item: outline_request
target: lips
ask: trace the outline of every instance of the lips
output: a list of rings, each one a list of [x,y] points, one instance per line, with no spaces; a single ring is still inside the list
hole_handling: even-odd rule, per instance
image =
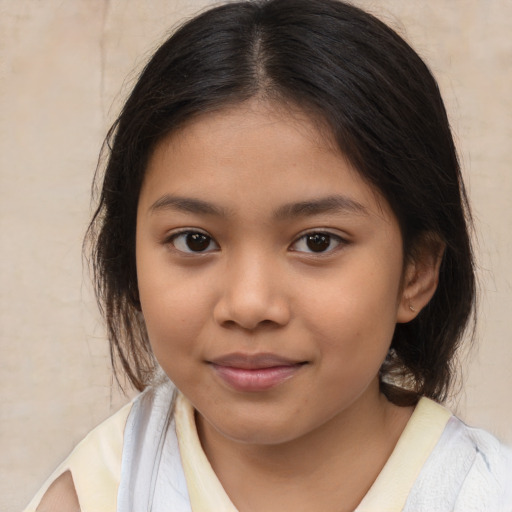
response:
[[[217,376],[230,387],[238,391],[249,392],[255,392],[268,390],[277,386],[295,376],[307,362],[288,359],[274,354],[265,353],[257,354],[242,354],[236,353],[223,356],[212,360],[208,362],[211,366]]]

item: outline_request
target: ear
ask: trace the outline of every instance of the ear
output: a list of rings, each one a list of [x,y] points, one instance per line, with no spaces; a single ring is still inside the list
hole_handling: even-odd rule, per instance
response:
[[[446,244],[440,240],[438,236],[432,233],[425,233],[415,244],[405,265],[401,296],[398,306],[397,319],[397,323],[406,323],[414,319],[419,313],[428,303],[434,294],[438,285],[439,271]]]

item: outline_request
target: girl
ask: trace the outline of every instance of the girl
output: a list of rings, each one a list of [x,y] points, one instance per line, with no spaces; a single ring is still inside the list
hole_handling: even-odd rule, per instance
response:
[[[475,285],[468,229],[469,211],[449,125],[435,80],[417,54],[387,26],[355,7],[333,0],[271,0],[237,2],[214,8],[187,23],[159,48],[141,75],[109,137],[110,152],[99,203],[89,231],[99,301],[107,322],[113,357],[141,395],[89,435],[51,477],[26,510],[137,511],[452,511],[512,511],[512,454],[488,433],[467,427],[443,407],[452,376],[452,361],[473,310]]]

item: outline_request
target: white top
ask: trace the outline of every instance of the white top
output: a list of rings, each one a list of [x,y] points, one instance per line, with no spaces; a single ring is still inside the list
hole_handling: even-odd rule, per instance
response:
[[[147,389],[130,404],[90,433],[55,471],[24,512],[34,512],[44,493],[55,479],[67,470],[71,470],[82,512],[131,512],[135,511],[168,512],[237,512],[214,472],[200,444],[194,420],[194,411],[190,403],[168,381],[156,387]],[[512,512],[512,453],[487,432],[467,427],[443,407],[424,397],[419,401],[394,450],[380,474],[355,512]]]

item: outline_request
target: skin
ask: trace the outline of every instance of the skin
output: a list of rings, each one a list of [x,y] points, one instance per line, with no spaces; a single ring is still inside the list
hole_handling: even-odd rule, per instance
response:
[[[387,202],[354,171],[319,125],[302,113],[254,101],[197,118],[159,143],[150,160],[139,199],[136,244],[138,282],[142,309],[154,353],[165,372],[195,407],[198,431],[206,454],[230,498],[240,511],[265,510],[354,510],[386,462],[412,411],[392,405],[379,392],[378,371],[387,353],[396,323],[410,321],[430,299],[437,283],[437,257],[429,254],[405,265],[399,225]],[[215,362],[233,353],[244,357],[263,353],[291,361],[291,374],[266,390],[237,390],[221,376]],[[322,233],[326,241],[320,252],[313,252],[304,235]],[[197,234],[205,250],[192,252],[183,231]]]
[[[77,494],[74,485],[72,476],[70,471],[66,471],[53,482],[46,493],[38,506],[37,512],[80,512],[80,507]]]

